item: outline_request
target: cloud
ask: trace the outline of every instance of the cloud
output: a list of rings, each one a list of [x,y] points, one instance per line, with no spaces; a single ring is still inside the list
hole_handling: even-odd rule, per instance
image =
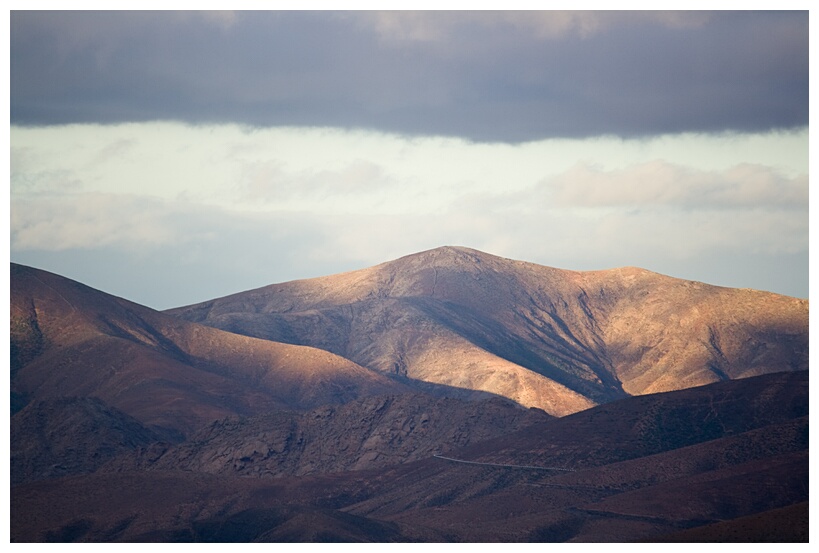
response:
[[[567,171],[542,183],[541,188],[557,206],[590,207],[637,207],[666,206],[690,209],[795,208],[808,210],[808,176],[803,174],[789,179],[770,167],[748,163],[737,165],[723,171],[704,171],[656,160],[651,162],[633,165],[621,170],[606,171],[589,164],[580,163]]]
[[[73,171],[64,168],[44,167],[39,164],[40,152],[34,147],[29,146],[25,147],[10,147],[10,186],[12,194],[16,193],[33,194],[55,191],[67,191],[78,190],[82,184]]]
[[[241,12],[224,14],[161,12],[13,12],[10,19],[10,116],[13,124],[42,125],[77,122],[182,121],[196,124],[233,122],[253,126],[295,126],[360,128],[407,135],[455,136],[482,142],[524,142],[551,137],[644,136],[682,132],[761,131],[808,126],[808,12],[350,12]]]
[[[94,193],[54,195],[40,197],[12,199],[10,225],[12,251],[29,249],[53,251],[81,248],[94,248],[115,245],[129,249],[147,249],[169,243],[183,243],[192,239],[177,232],[173,224],[169,208],[161,202],[130,196]]]
[[[510,258],[581,271],[633,264],[668,274],[731,286],[748,286],[807,296],[808,223],[807,132],[754,135],[691,135],[642,140],[548,140],[511,145],[435,137],[411,138],[381,133],[322,128],[260,128],[147,123],[143,124],[11,128],[11,254],[14,261],[33,264],[150,305],[165,307],[198,301],[270,283],[352,270],[444,244],[465,245]]]
[[[109,161],[120,161],[123,156],[134,150],[138,142],[132,138],[123,138],[107,144],[101,148],[94,158],[88,163],[94,165],[108,162]]]
[[[547,11],[480,11],[458,12],[388,11],[358,12],[347,16],[374,30],[383,42],[444,42],[457,34],[460,27],[475,26],[507,32],[523,33],[535,38],[554,40],[565,38],[570,35],[586,38],[615,26],[625,26],[635,23],[652,23],[674,29],[703,26],[712,16],[707,12],[681,11],[572,11],[551,10]]]
[[[54,219],[59,208],[50,201],[33,206],[14,204],[12,213],[25,213],[25,225],[12,222],[12,260],[62,273],[104,290],[159,309],[197,302],[276,282],[314,277],[367,267],[397,257],[446,244],[470,246],[497,255],[568,269],[586,270],[633,265],[668,274],[730,286],[749,286],[807,297],[807,218],[779,211],[746,210],[729,217],[695,211],[649,212],[616,211],[586,216],[559,209],[527,212],[495,210],[466,202],[439,214],[330,214],[271,211],[263,213],[237,212],[199,206],[172,206],[143,203],[141,210],[111,208],[127,202],[98,199],[83,209],[73,204],[60,204],[67,214]],[[96,220],[88,218],[93,208],[107,213]],[[143,234],[153,225],[154,236]]]
[[[12,201],[11,244],[12,259],[56,271],[133,300],[161,308],[199,301],[276,282],[313,277],[366,267],[407,254],[447,244],[470,246],[497,255],[568,269],[584,270],[633,265],[668,274],[725,285],[764,288],[807,297],[807,272],[777,275],[771,268],[787,261],[787,267],[800,267],[807,261],[808,212],[794,214],[792,210],[751,208],[736,211],[604,209],[586,213],[581,209],[549,208],[531,200],[532,210],[504,209],[496,197],[456,202],[445,213],[333,213],[268,211],[255,213],[137,198],[78,194],[70,197]]]
[[[275,212],[262,214],[238,213],[200,206],[171,206],[154,204],[143,210],[144,223],[158,223],[166,233],[152,240],[132,225],[140,216],[125,213],[125,219],[118,222],[109,217],[90,231],[76,228],[90,224],[82,210],[68,205],[69,216],[52,223],[44,219],[52,210],[39,221],[43,226],[36,235],[21,236],[27,243],[12,235],[11,260],[61,274],[107,292],[154,308],[161,309],[192,303],[277,282],[310,277],[358,267],[344,264],[336,258],[330,261],[312,258],[308,255],[326,241],[320,219],[312,216]],[[52,233],[62,231],[71,233],[72,240],[63,240]],[[49,237],[56,240],[60,250],[49,246]],[[113,230],[116,235],[106,239],[104,234]]]
[[[247,200],[265,202],[295,198],[318,198],[359,196],[365,194],[371,194],[386,186],[390,185],[393,179],[387,175],[383,167],[369,161],[358,159],[337,170],[305,170],[289,174],[284,168],[281,160],[267,160],[247,163],[242,169],[242,187]]]
[[[808,209],[801,210],[752,208],[740,210],[695,210],[672,208],[655,209],[587,208],[580,209],[552,206],[534,197],[518,198],[527,205],[526,209],[509,209],[502,198],[487,196],[478,201],[454,205],[441,225],[452,234],[472,241],[461,244],[475,244],[475,248],[488,247],[488,251],[515,258],[541,262],[548,265],[562,263],[567,268],[599,269],[608,266],[639,265],[655,270],[670,261],[687,260],[698,267],[700,257],[722,252],[738,255],[761,254],[770,255],[808,253]]]

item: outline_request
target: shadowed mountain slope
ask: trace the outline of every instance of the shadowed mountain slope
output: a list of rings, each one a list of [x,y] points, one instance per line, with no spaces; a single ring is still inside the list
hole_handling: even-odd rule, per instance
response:
[[[659,542],[686,543],[809,543],[809,516],[808,501],[727,521],[721,521],[712,524],[662,536],[653,540]]]
[[[613,485],[627,489],[679,478],[687,470],[711,470],[771,455],[806,451],[809,397],[808,371],[773,374],[676,391],[628,398],[565,417],[532,425],[509,435],[484,441],[460,450],[457,459],[475,463],[548,467],[571,470],[551,473],[548,481],[604,489]],[[711,442],[702,456],[695,448],[686,450],[686,455],[696,457],[697,461],[676,470],[671,464],[657,462],[656,455],[667,454],[673,457],[692,446],[704,447]],[[449,484],[420,482],[419,487],[444,492],[448,489],[457,489],[465,483],[454,479]],[[389,494],[380,494],[376,501],[393,509],[403,509]],[[407,485],[396,483],[396,495],[409,502],[413,495]],[[633,461],[637,464],[627,470],[616,472],[618,464]],[[729,440],[712,448],[714,440]],[[640,461],[653,458],[652,462]]]
[[[11,460],[10,472],[12,485],[38,480],[93,472],[112,459],[127,452],[146,447],[153,443],[161,441],[164,437],[146,428],[133,418],[107,406],[100,400],[93,398],[59,398],[30,402],[24,409],[11,418],[10,444]]]
[[[626,396],[673,390],[729,379],[808,368],[808,301],[754,290],[724,288],[672,278],[633,267],[580,273],[501,258],[466,248],[442,247],[358,271],[324,277],[278,284],[168,311],[180,318],[248,336],[316,347],[332,352],[381,373],[403,375],[418,380],[494,393],[560,416]]]
[[[212,421],[232,415],[256,415],[275,408],[306,409],[326,404],[341,403],[364,396],[406,392],[407,387],[339,356],[318,349],[256,339],[182,321],[47,272],[11,264],[11,393],[18,409],[30,401],[68,397],[94,397],[156,430],[163,430],[178,437]]]
[[[798,520],[766,533],[780,541],[807,540],[808,458],[808,372],[768,375],[616,401],[575,415],[534,424],[521,430],[447,453],[451,460],[433,457],[374,470],[269,479],[173,470],[105,472],[16,486],[11,489],[11,541],[468,541],[654,541],[692,535],[679,532],[697,527],[710,540],[736,539],[735,531],[750,523],[772,525],[783,516],[798,515]],[[557,463],[573,472],[542,468]]]
[[[267,478],[376,468],[419,460],[491,438],[502,436],[551,417],[539,410],[525,409],[505,399],[497,398],[481,401],[468,401],[451,398],[437,398],[421,394],[406,394],[399,396],[369,397],[339,406],[326,406],[305,413],[275,412],[255,417],[218,421],[196,433],[185,443],[169,448],[159,456],[155,448],[105,467],[109,471],[138,467],[154,470],[178,469],[199,472]]]
[[[355,514],[407,524],[445,528],[472,541],[631,541],[776,509],[808,500],[808,372],[767,375],[672,392],[623,399],[570,416],[531,426],[513,434],[464,448],[452,456],[460,461],[440,459],[412,467],[395,468],[368,497],[344,509]],[[550,470],[525,467],[555,467]]]

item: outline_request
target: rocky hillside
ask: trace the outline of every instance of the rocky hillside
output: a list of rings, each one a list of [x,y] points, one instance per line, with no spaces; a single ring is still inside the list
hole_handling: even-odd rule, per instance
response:
[[[256,417],[216,421],[181,444],[169,448],[160,455],[152,448],[110,464],[106,471],[136,468],[155,470],[182,470],[206,473],[267,478],[288,475],[303,475],[378,468],[419,460],[489,439],[499,437],[552,418],[540,410],[526,410],[507,400],[498,398],[481,401],[467,401],[450,398],[436,398],[423,394],[406,394],[399,396],[370,397],[338,406],[327,406],[304,413],[278,411]]]
[[[318,349],[250,338],[187,322],[101,292],[46,271],[11,264],[11,378],[12,406],[18,409],[32,401],[70,397],[94,397],[151,428],[180,437],[208,423],[232,415],[250,416],[281,408],[307,409],[326,404],[340,403],[370,395],[407,392],[406,386],[342,357]]]
[[[702,384],[774,372],[808,369],[808,301],[753,290],[724,288],[674,278],[635,268],[585,272],[568,271],[502,258],[465,248],[441,247],[359,271],[274,285],[168,311],[177,317],[243,335],[324,349],[381,373],[404,376],[421,381],[490,392],[560,416],[626,396],[681,389]]]
[[[10,472],[12,485],[40,480],[72,475],[92,473],[111,460],[128,452],[139,451],[167,438],[146,428],[133,418],[109,407],[97,398],[58,398],[31,402],[11,419],[10,438],[11,461]]]
[[[233,471],[201,472],[206,466],[198,452],[220,442],[214,434],[200,446],[191,442],[186,469],[98,471],[92,474],[19,485],[11,487],[11,541],[280,541],[579,542],[672,541],[684,539],[746,542],[757,537],[769,541],[806,541],[808,534],[808,375],[805,371],[760,376],[667,393],[627,398],[566,417],[529,425],[521,430],[446,452],[449,459],[434,457],[367,470],[274,478],[238,476]],[[375,422],[376,435],[383,436],[387,427]],[[403,436],[397,427],[390,436]],[[234,431],[232,440],[244,435]]]
[[[469,446],[451,456],[459,461],[437,460],[444,464],[393,470],[371,495],[345,507],[345,512],[394,522],[447,529],[471,541],[518,540],[547,541],[627,541],[764,512],[808,500],[808,375],[805,371],[761,376],[672,392],[627,398],[566,417],[533,425],[515,433]]]

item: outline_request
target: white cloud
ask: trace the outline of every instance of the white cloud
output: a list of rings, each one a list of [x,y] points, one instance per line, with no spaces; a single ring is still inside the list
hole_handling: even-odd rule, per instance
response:
[[[349,197],[377,193],[394,181],[381,166],[366,160],[357,159],[352,161],[345,167],[335,170],[303,170],[296,173],[288,173],[284,168],[284,163],[279,160],[267,160],[248,163],[242,169],[241,181],[246,199],[250,201],[272,202],[296,198],[305,199]]]
[[[745,163],[720,171],[706,171],[657,160],[617,170],[607,171],[582,162],[563,173],[542,182],[542,188],[558,206],[607,207],[676,206],[682,208],[716,209],[757,207],[762,209],[788,207],[808,209],[808,182],[807,174],[789,178],[768,167],[750,163]]]
[[[164,244],[185,242],[190,239],[177,232],[173,225],[168,206],[161,202],[130,196],[94,193],[64,195],[51,195],[36,199],[11,199],[11,250],[39,250],[56,251],[72,249],[88,249],[116,245],[128,249],[144,250]]]
[[[743,286],[754,265],[787,256],[808,258],[807,133],[712,136],[689,135],[634,141],[606,138],[586,140],[550,140],[517,145],[483,144],[438,137],[409,138],[373,132],[290,128],[246,129],[234,125],[199,127],[168,123],[132,125],[11,128],[11,258],[61,259],[64,264],[94,255],[107,259],[137,258],[162,260],[162,274],[169,275],[168,263],[197,279],[209,274],[220,275],[219,286],[196,288],[203,294],[236,292],[244,287],[353,269],[445,244],[465,245],[503,256],[572,269],[595,269],[621,265],[639,265],[662,272],[662,267],[691,267],[689,278],[708,273],[715,260],[730,255]],[[171,292],[153,305],[174,305]]]

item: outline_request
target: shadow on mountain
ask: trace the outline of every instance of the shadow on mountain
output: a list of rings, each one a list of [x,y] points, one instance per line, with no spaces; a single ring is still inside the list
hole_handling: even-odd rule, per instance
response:
[[[208,475],[192,464],[190,470],[118,470],[12,486],[12,541],[112,541],[490,541],[615,541],[701,539],[738,532],[748,524],[769,525],[769,539],[800,541],[807,535],[799,509],[779,511],[808,501],[808,381],[806,372],[774,374],[679,391],[621,400],[568,417],[536,423],[510,433],[449,451],[446,459],[431,457],[366,470],[271,478],[236,477],[234,472]],[[315,420],[315,428],[326,426],[338,416],[342,427],[351,420],[330,412]],[[797,516],[777,533],[773,530],[779,516]],[[224,442],[212,451],[225,451]]]

